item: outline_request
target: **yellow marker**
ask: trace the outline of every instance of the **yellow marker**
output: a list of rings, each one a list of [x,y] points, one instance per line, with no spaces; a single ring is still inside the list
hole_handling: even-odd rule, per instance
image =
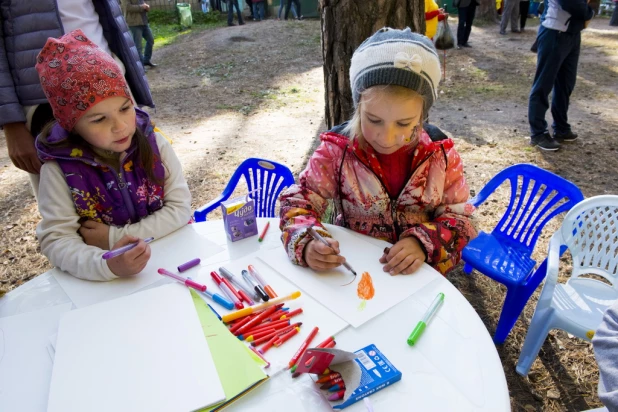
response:
[[[252,306],[233,312],[223,316],[221,320],[225,323],[228,323],[234,320],[238,319],[256,312],[258,312],[288,300],[293,300],[301,296],[301,291],[296,291],[291,294],[287,296],[283,296],[272,299],[270,299],[266,302],[256,305]]]

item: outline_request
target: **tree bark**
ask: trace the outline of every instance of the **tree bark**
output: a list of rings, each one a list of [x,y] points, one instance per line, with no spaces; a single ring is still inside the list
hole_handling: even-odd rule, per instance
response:
[[[492,22],[497,22],[499,21],[497,12],[496,7],[496,0],[479,0],[479,5],[476,11],[476,18]],[[503,5],[505,0],[502,0]]]
[[[321,17],[322,41],[322,48],[324,65],[325,97],[325,122],[329,128],[348,120],[353,113],[353,103],[349,79],[349,72],[351,60],[354,50],[367,38],[381,28],[388,27],[402,29],[409,26],[413,32],[425,33],[424,0],[376,0],[366,1],[344,0],[319,0],[319,9]]]

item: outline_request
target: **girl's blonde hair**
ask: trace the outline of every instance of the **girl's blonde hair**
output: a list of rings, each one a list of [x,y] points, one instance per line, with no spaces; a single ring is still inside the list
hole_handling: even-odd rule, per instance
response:
[[[385,85],[383,86],[374,86],[361,92],[358,104],[351,119],[348,122],[348,123],[343,130],[343,134],[349,136],[351,140],[356,136],[361,146],[365,146],[366,142],[362,133],[361,120],[362,116],[361,111],[362,104],[368,100],[373,98],[372,94],[377,91],[382,92],[394,97],[400,97],[406,99],[413,99],[417,98],[422,100],[424,108],[425,102],[423,95],[411,89],[405,87],[394,85]],[[425,113],[421,113],[420,122],[422,122],[425,117]]]

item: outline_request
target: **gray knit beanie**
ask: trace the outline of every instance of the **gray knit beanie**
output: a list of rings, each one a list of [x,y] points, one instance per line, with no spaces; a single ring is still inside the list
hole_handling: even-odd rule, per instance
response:
[[[415,91],[425,99],[424,110],[427,114],[437,97],[438,84],[441,78],[440,62],[435,48],[430,39],[423,35],[411,32],[410,28],[400,30],[385,27],[379,30],[360,45],[353,54],[350,70],[350,82],[353,96],[354,106],[357,107],[362,92],[370,87],[378,85],[395,85],[405,87]]]

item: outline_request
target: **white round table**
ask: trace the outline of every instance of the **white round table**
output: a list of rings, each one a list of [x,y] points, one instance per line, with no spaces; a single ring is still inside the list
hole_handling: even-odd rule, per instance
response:
[[[435,270],[435,279],[402,302],[357,328],[349,326],[336,336],[338,349],[355,350],[374,343],[402,373],[402,379],[388,388],[370,395],[375,411],[510,411],[510,400],[503,368],[492,339],[476,312],[454,286]],[[330,404],[320,395],[310,377],[305,374],[294,380],[288,372],[274,374],[266,383],[231,405],[225,410],[252,411],[304,411],[331,410]],[[202,265],[222,264],[260,250],[281,247],[278,219],[258,219],[260,233],[267,220],[272,221],[264,242],[257,242],[252,238],[232,243],[226,239],[222,221],[211,221],[189,225],[180,231],[192,231],[222,247],[224,251],[202,261]],[[72,302],[53,276],[53,269],[22,285],[0,299],[0,318],[33,311]],[[444,303],[415,347],[407,346],[406,339],[439,291],[447,295]],[[367,410],[362,401],[345,409],[350,412]],[[154,241],[151,245],[153,253],[164,253]],[[169,282],[166,277],[146,288],[154,287]],[[31,388],[33,396],[37,396],[37,388]]]

